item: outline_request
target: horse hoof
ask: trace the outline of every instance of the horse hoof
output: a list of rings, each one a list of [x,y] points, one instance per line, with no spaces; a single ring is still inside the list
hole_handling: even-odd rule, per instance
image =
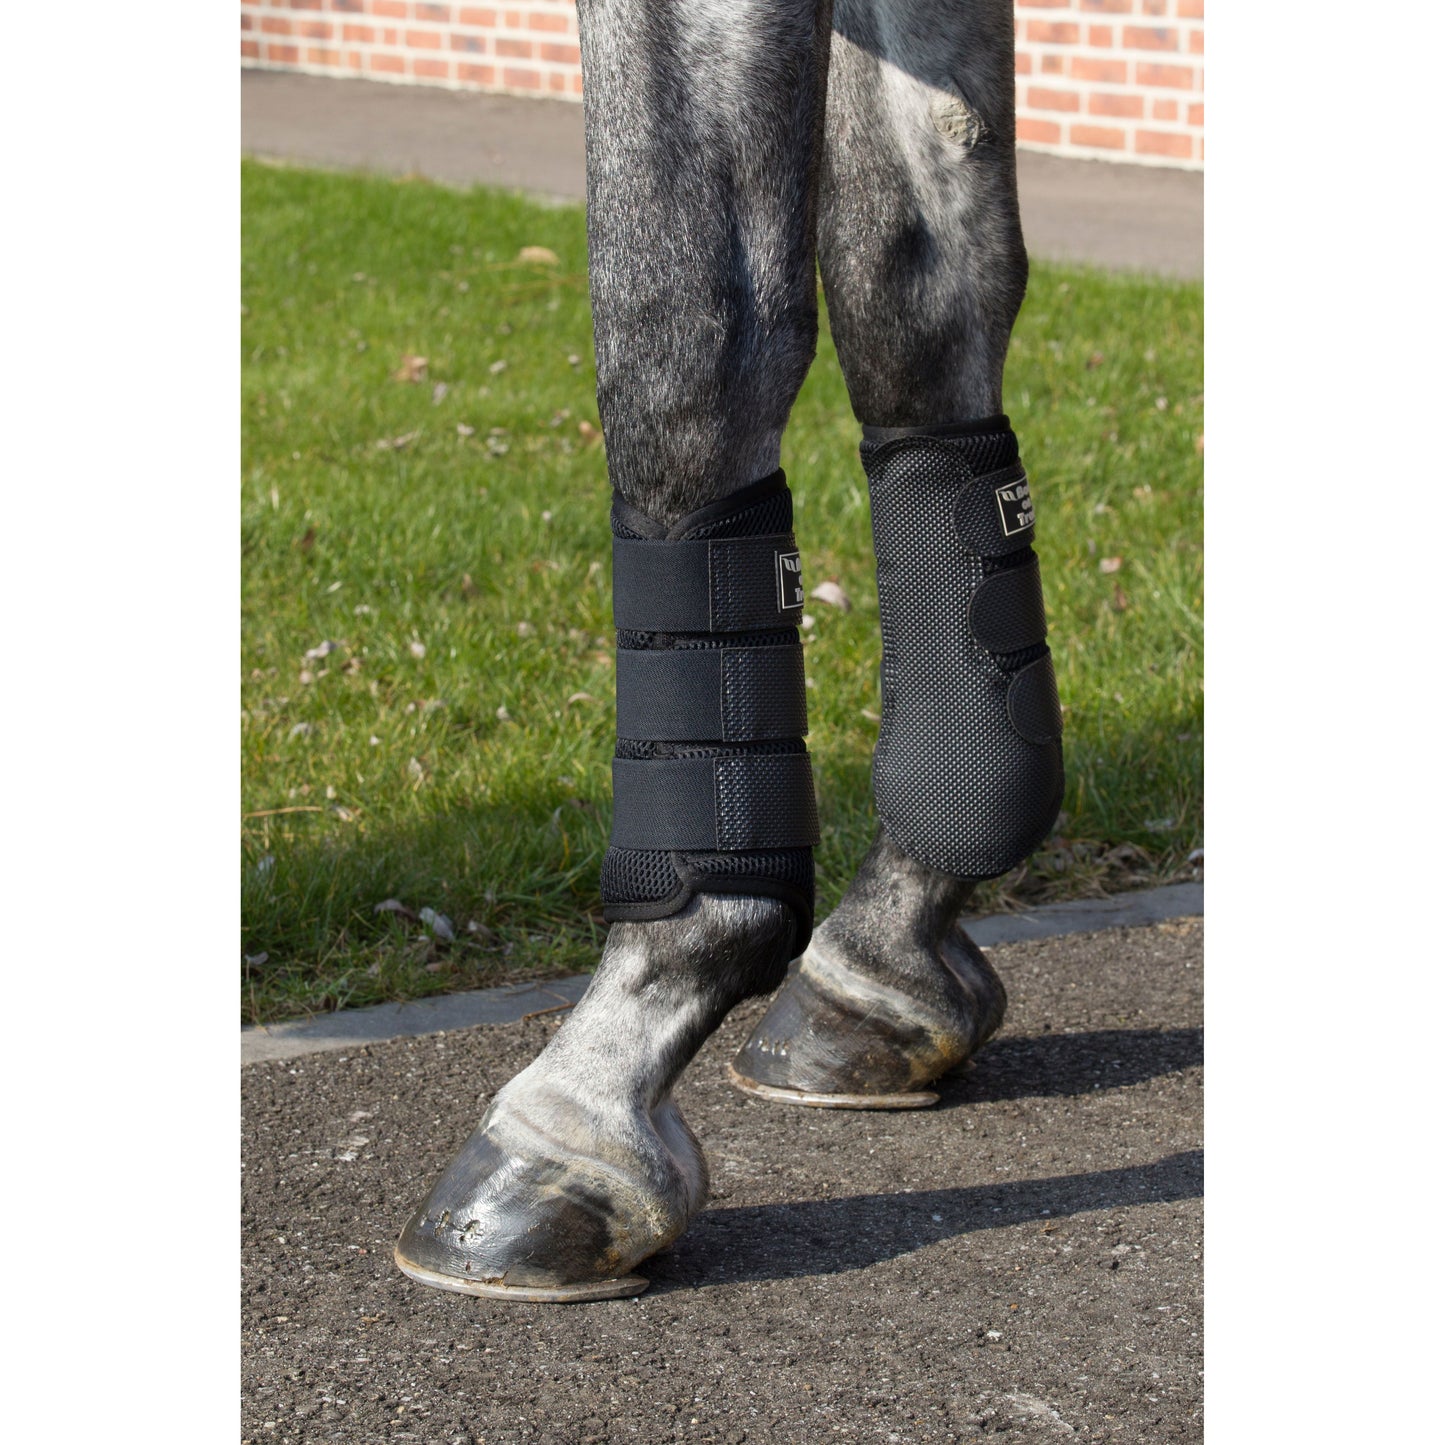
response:
[[[1002,983],[977,947],[959,933],[945,945],[944,960],[958,985],[954,1006],[947,1011],[923,1004],[906,992],[864,974],[813,947],[795,964],[762,1020],[729,1066],[729,1082],[744,1092],[773,1102],[837,1109],[917,1109],[935,1104],[940,1096],[928,1086],[965,1063],[1002,1022],[1005,1000]]]
[[[647,1288],[649,1280],[632,1272],[636,1265],[677,1239],[707,1192],[700,1150],[669,1100],[638,1133],[651,1136],[652,1150],[637,1151],[634,1143],[583,1154],[530,1124],[499,1098],[403,1229],[395,1249],[395,1263],[409,1278],[432,1288],[518,1302],[564,1303],[627,1297]],[[690,1157],[677,1161],[669,1145]],[[594,1131],[588,1141],[596,1147],[602,1137]]]
[[[872,1094],[854,1093],[824,1093],[793,1089],[759,1083],[740,1073],[733,1062],[726,1067],[729,1081],[741,1091],[768,1101],[820,1108],[866,1110],[889,1110],[925,1108],[937,1102],[940,1095],[932,1091]]]

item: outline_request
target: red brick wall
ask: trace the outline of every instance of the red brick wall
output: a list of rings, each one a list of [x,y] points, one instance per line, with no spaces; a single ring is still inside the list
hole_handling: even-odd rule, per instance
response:
[[[1203,107],[1204,0],[1015,0],[1018,141],[1026,148],[1080,156],[1200,169],[1203,165]]]
[[[1203,168],[1203,0],[1015,0],[1018,140],[1024,148],[1119,161]],[[242,64],[249,66],[390,81],[579,99],[581,84],[574,0],[531,0],[479,5],[386,0],[241,0]]]
[[[241,0],[242,65],[399,82],[578,99],[582,91],[574,0],[518,0],[514,3],[483,4],[415,3],[411,0]]]

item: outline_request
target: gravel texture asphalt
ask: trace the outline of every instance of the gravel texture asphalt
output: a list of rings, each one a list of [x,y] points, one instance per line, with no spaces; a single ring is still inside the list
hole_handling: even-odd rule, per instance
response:
[[[1202,1065],[1200,919],[997,946],[990,952],[1012,996],[1006,1027],[931,1110],[888,1115],[768,1106],[726,1085],[722,1067],[762,1011],[762,1000],[739,1008],[682,1079],[676,1097],[709,1154],[714,1186],[708,1207],[671,1251],[643,1265],[652,1287],[636,1299],[564,1307],[502,1303],[425,1290],[402,1278],[390,1259],[395,1233],[495,1091],[548,1041],[560,1014],[250,1066],[243,1070],[243,1439],[254,1442],[672,1442],[960,1441],[1005,1434],[1016,1440],[1200,1441],[1201,1426]]]

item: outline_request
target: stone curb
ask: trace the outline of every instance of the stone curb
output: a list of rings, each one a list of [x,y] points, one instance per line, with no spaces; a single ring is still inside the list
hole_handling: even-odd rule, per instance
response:
[[[529,1014],[575,1004],[590,982],[591,974],[445,995],[410,1002],[382,1004],[267,1026],[241,1029],[241,1065],[363,1046],[392,1039],[519,1020]],[[981,947],[1112,928],[1146,926],[1177,918],[1204,914],[1204,884],[1190,882],[1113,896],[1044,906],[1027,912],[965,919],[969,934]]]

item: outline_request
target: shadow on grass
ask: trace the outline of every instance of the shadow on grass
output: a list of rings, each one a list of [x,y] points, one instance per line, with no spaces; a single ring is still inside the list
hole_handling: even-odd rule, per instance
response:
[[[1203,1197],[1203,1152],[1195,1150],[1177,1153],[1150,1164],[1055,1177],[901,1193],[879,1194],[705,1211],[673,1249],[649,1269],[654,1293],[747,1282],[778,1281],[851,1272],[968,1234],[1027,1223],[1037,1224],[1087,1212]]]
[[[434,812],[401,820],[341,819],[321,803],[249,819],[243,841],[242,954],[258,962],[243,967],[243,1018],[251,1023],[592,969],[605,937],[598,886],[610,817],[609,797],[585,798],[554,786],[538,763],[536,779],[511,780],[508,800],[467,806],[439,802]],[[1162,835],[1126,825],[1111,829],[1107,809],[1069,800],[1064,826],[1019,871],[981,887],[969,906],[974,913],[1107,894],[1177,879],[1200,832],[1196,766],[1172,790],[1160,779],[1150,806],[1166,814],[1172,830]],[[835,907],[875,831],[868,756],[815,738],[815,764],[825,836],[817,852],[819,918]],[[1079,787],[1091,793],[1141,756],[1166,757],[1182,719],[1166,712],[1131,730],[1119,730],[1106,750],[1079,748]],[[376,905],[391,898],[417,916],[426,907],[446,916],[457,934],[453,943],[438,942],[400,913],[377,914]]]

